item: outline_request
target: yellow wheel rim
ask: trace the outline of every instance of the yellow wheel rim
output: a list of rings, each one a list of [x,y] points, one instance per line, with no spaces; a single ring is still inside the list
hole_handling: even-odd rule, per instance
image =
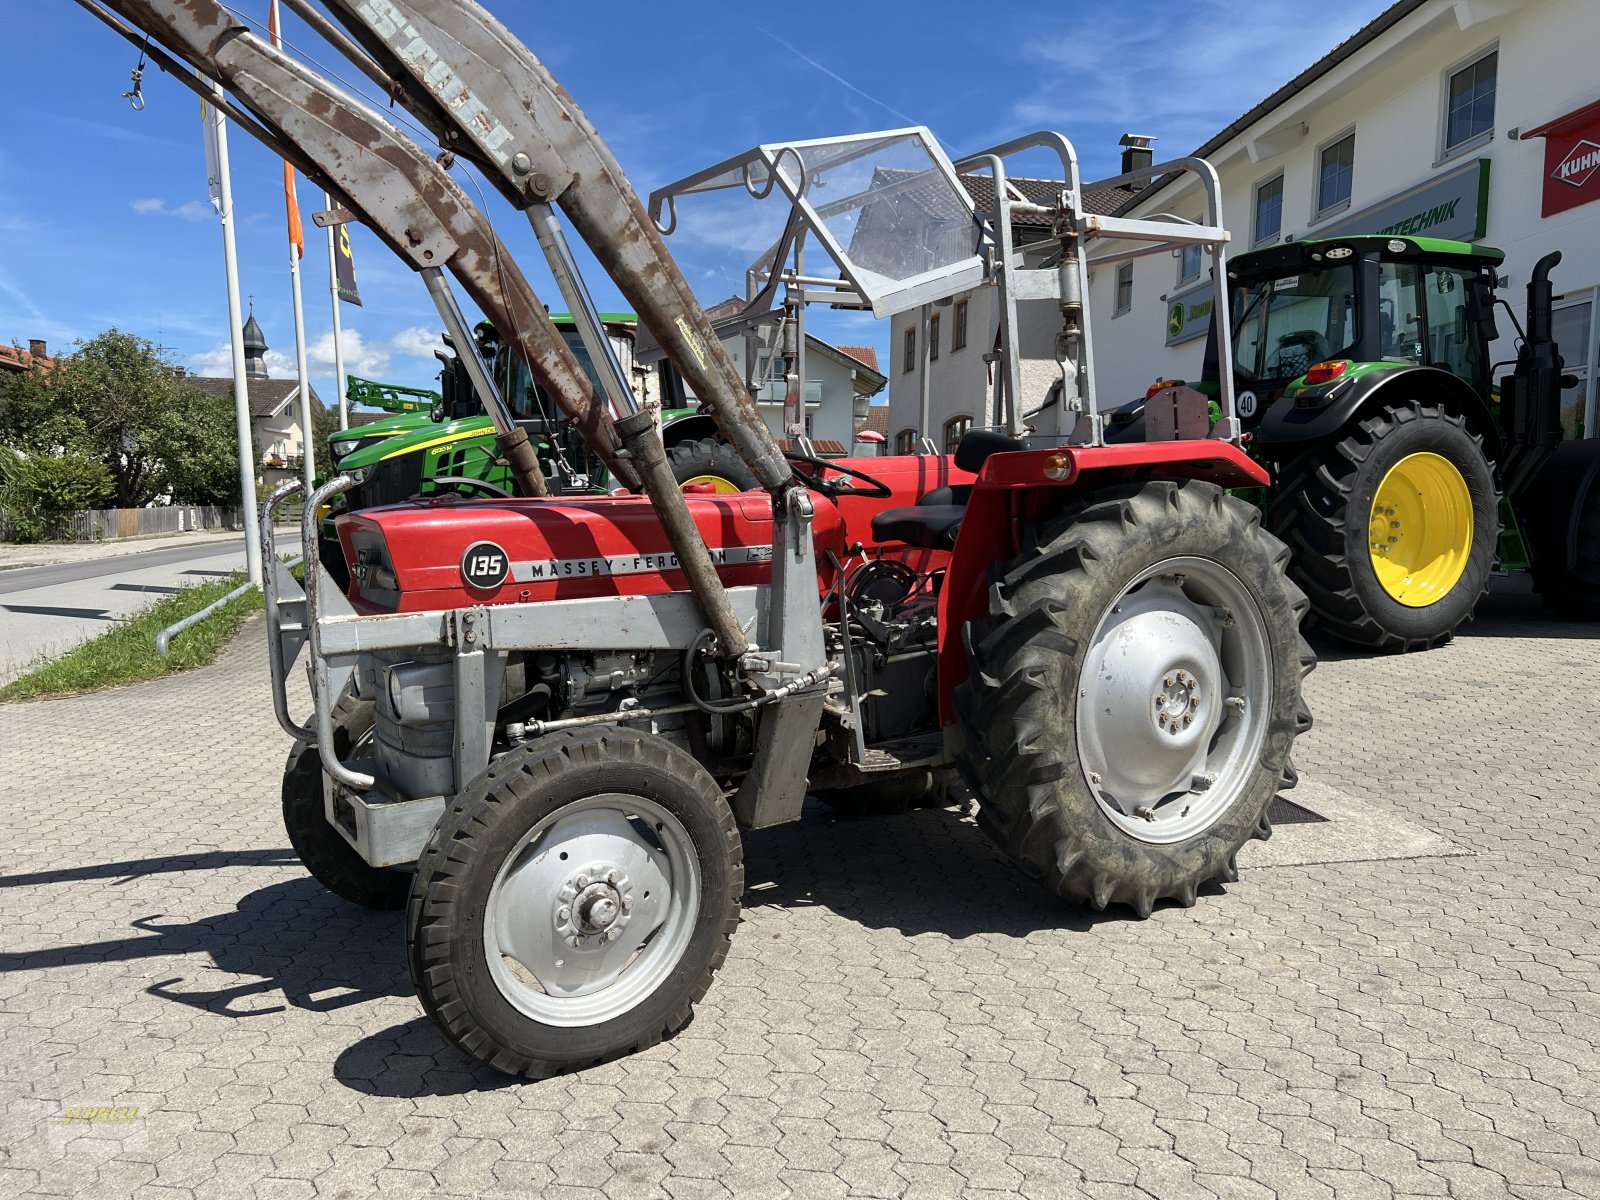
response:
[[[686,487],[692,484],[712,484],[716,494],[737,494],[744,490],[726,478],[719,475],[705,474],[692,477],[684,481],[681,486]]]
[[[1391,598],[1406,607],[1423,608],[1440,601],[1452,591],[1465,572],[1473,542],[1474,512],[1470,491],[1458,467],[1440,455],[1424,452],[1405,456],[1388,471],[1377,489],[1369,521],[1369,545],[1371,561],[1377,580]]]

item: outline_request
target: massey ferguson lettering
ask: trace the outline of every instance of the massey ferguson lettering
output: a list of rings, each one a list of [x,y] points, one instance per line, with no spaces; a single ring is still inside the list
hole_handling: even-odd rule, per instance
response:
[[[671,571],[680,569],[677,555],[668,552],[605,557],[539,560],[511,564],[511,580],[522,583]],[[770,545],[745,547],[708,547],[712,562],[718,567],[770,561],[772,552]]]

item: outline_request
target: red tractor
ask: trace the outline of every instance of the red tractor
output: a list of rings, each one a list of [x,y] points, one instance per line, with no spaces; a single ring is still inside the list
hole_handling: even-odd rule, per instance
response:
[[[1105,445],[1092,388],[1087,263],[1193,243],[1210,249],[1223,287],[1220,195],[1209,165],[1185,159],[1143,172],[1198,171],[1212,196],[1212,222],[1197,226],[1091,217],[1080,211],[1077,158],[1059,135],[1036,135],[952,164],[923,129],[760,147],[686,183],[682,192],[732,186],[790,201],[785,238],[744,319],[758,325],[779,285],[792,330],[817,275],[799,262],[808,236],[840,267],[830,297],[887,315],[994,279],[1012,296],[1053,298],[1060,307],[1062,384],[1051,431],[1026,433],[1016,422],[1014,321],[1006,323],[1001,367],[1007,429],[969,433],[954,454],[835,460],[779,450],[642,205],[583,115],[518,40],[471,0],[329,0],[351,37],[326,30],[389,82],[395,98],[530,215],[569,309],[590,332],[605,394],[594,392],[498,242],[440,165],[370,111],[276,51],[211,0],[110,0],[133,25],[228,87],[258,136],[285,151],[424,274],[457,348],[473,346],[441,271],[454,273],[635,494],[543,497],[533,476],[522,500],[431,498],[345,515],[336,524],[352,583],[344,594],[317,564],[315,512],[358,481],[342,474],[304,498],[305,593],[280,566],[266,586],[275,705],[295,744],[284,779],[284,820],[302,863],[329,889],[359,904],[407,909],[408,956],[421,1002],[452,1043],[499,1070],[535,1076],[585,1066],[650,1045],[682,1025],[723,959],[740,916],[742,831],[797,819],[807,792],[937,791],[957,769],[975,794],[980,824],[1021,869],[1061,896],[1148,913],[1163,898],[1190,905],[1205,882],[1234,879],[1239,847],[1268,833],[1267,803],[1294,779],[1289,750],[1309,722],[1300,686],[1313,661],[1297,630],[1305,601],[1284,575],[1286,551],[1226,489],[1267,482],[1239,445],[1227,386],[1212,436],[1181,394],[1140,443]],[[682,494],[671,477],[654,423],[614,368],[551,205],[561,207],[762,486],[742,494]],[[1041,268],[1013,251],[1003,157],[1041,146],[1060,155],[1067,186],[1048,211],[1059,253]],[[313,717],[291,717],[287,671],[307,654]],[[957,171],[991,173],[997,211],[976,213]],[[270,549],[274,511],[300,485],[289,483],[264,505],[261,529]]]

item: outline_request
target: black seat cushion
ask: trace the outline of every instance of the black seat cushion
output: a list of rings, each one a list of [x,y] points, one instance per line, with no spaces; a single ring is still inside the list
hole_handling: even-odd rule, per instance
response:
[[[965,505],[969,499],[972,489],[971,484],[956,484],[937,487],[921,495],[917,502],[918,506]]]
[[[955,464],[961,469],[975,474],[980,472],[985,461],[991,454],[1013,452],[1026,449],[1022,442],[998,431],[983,429],[971,429],[963,436],[954,453]]]
[[[874,537],[880,541],[898,541],[925,549],[944,550],[952,549],[965,512],[965,504],[950,504],[936,505],[920,504],[882,510],[872,518],[871,526]]]

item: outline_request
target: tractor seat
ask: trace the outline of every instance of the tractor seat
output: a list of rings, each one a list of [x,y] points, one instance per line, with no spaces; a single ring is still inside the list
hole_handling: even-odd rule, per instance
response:
[[[937,487],[924,494],[916,505],[884,509],[872,518],[871,529],[878,542],[896,541],[926,549],[947,551],[953,548],[971,491],[971,485],[960,484]],[[1022,442],[1002,434],[984,430],[973,430],[964,435],[955,452],[954,459],[958,468],[977,474],[990,454],[1024,449]]]

